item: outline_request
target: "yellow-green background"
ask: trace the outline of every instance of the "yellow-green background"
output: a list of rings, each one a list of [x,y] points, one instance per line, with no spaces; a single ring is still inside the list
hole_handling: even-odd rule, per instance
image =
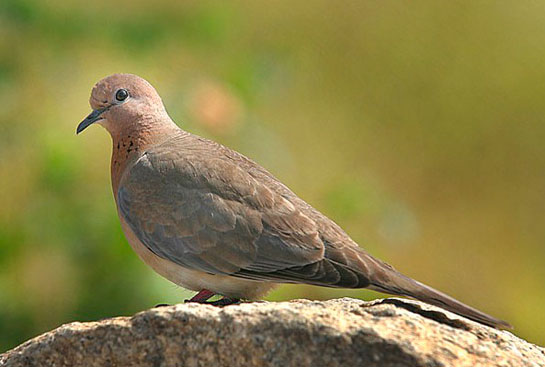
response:
[[[120,231],[109,182],[110,137],[97,125],[76,138],[75,127],[89,112],[88,97],[94,82],[113,72],[131,72],[145,77],[158,89],[173,119],[187,130],[210,137],[244,153],[264,165],[302,197],[336,221],[365,248],[409,275],[514,324],[516,334],[537,344],[545,344],[545,6],[543,2],[427,1],[140,1],[77,1],[1,0],[0,5],[0,352],[63,323],[128,315],[160,303],[178,303],[192,294],[160,278],[138,260]],[[352,297],[373,298],[376,293],[301,286],[283,286],[267,299]]]

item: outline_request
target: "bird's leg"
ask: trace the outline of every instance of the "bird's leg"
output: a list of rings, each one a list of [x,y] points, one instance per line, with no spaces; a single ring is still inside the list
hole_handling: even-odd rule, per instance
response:
[[[204,289],[203,289],[190,299],[189,300],[185,300],[185,302],[206,303],[207,300],[213,296],[214,296],[214,293],[208,290]]]
[[[194,296],[190,299],[185,301],[187,303],[189,302],[205,304],[221,307],[225,306],[239,303],[240,299],[224,297],[224,298],[211,302],[207,302],[211,297],[216,295],[211,291],[204,289],[199,292]]]
[[[209,304],[215,306],[221,307],[229,305],[236,304],[240,303],[240,300],[241,299],[224,297],[225,298],[220,299],[216,301],[211,302],[207,302],[207,304]]]

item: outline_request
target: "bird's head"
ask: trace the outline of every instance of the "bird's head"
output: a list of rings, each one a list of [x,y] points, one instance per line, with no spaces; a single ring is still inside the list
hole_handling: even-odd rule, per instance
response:
[[[149,124],[164,120],[166,113],[162,100],[152,85],[145,80],[135,75],[129,74],[114,74],[99,81],[94,87],[91,93],[90,104],[93,110],[78,126],[76,131],[78,134],[92,124],[97,123],[106,128],[112,136],[122,131],[150,128]]]

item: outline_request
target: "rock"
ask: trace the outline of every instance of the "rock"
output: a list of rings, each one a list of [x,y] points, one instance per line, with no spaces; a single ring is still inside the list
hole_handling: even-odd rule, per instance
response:
[[[35,338],[0,356],[0,366],[194,366],[435,366],[545,366],[545,349],[531,344],[514,336],[510,332],[492,329],[435,307],[420,302],[393,298],[368,302],[346,298],[327,301],[256,302],[219,308],[191,303],[151,309],[129,317],[119,317],[96,322],[67,324]]]

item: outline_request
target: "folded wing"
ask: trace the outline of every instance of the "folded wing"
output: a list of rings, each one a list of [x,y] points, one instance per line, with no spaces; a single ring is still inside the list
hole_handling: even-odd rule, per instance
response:
[[[324,254],[324,245],[319,235],[316,224],[285,198],[266,187],[232,161],[214,157],[203,156],[203,152],[162,145],[144,154],[125,176],[117,193],[120,213],[144,245],[155,254],[185,267],[214,274],[227,274],[247,277],[258,278],[274,278],[273,273],[280,270],[301,267],[322,261]]]

